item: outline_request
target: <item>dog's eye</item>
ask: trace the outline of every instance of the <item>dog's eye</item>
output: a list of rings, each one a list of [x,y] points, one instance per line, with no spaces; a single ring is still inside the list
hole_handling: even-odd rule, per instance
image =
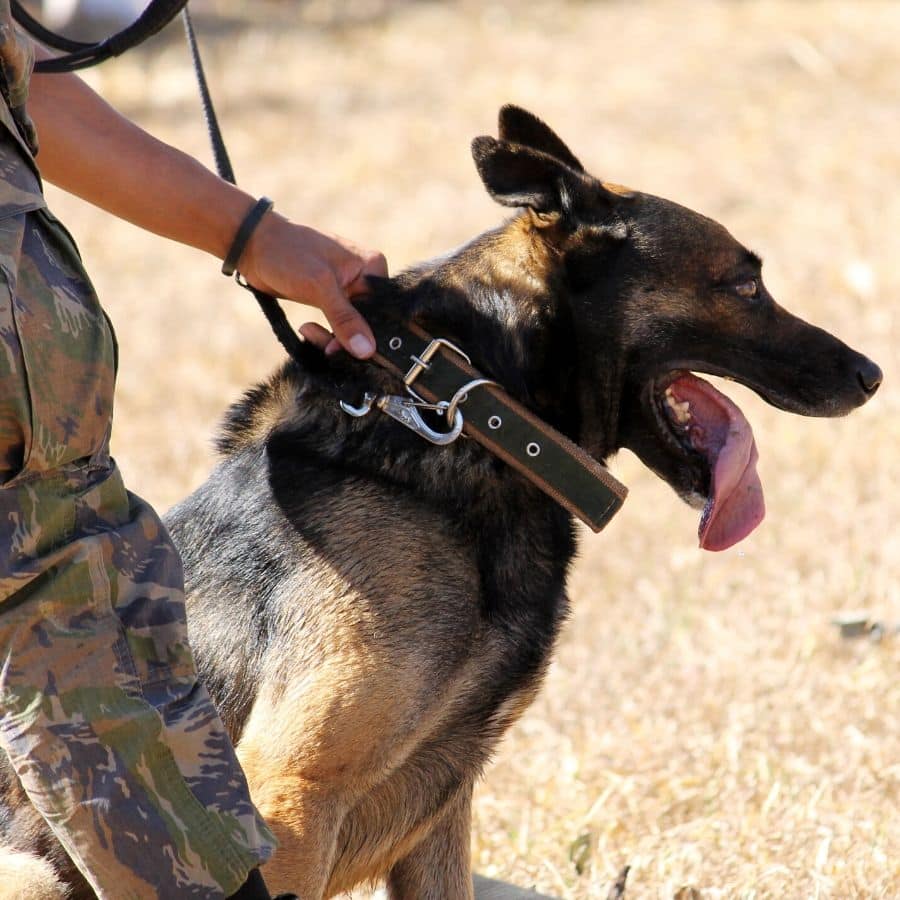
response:
[[[734,286],[734,292],[739,296],[746,299],[751,299],[757,297],[759,292],[759,287],[757,279],[752,278],[742,281]]]

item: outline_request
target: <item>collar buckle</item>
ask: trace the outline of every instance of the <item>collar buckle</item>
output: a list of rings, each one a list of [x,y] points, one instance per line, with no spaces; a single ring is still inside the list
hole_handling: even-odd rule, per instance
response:
[[[465,352],[448,340],[441,338],[433,338],[419,356],[414,354],[409,357],[413,363],[403,378],[404,383],[411,394],[417,396],[412,389],[412,384],[422,373],[431,367],[430,362],[442,345],[462,357],[471,366],[471,360]]]

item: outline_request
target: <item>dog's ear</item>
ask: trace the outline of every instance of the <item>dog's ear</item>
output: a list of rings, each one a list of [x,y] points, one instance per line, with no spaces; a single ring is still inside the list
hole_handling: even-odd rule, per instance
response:
[[[513,207],[528,207],[539,213],[567,213],[571,212],[573,195],[583,177],[555,157],[523,145],[483,136],[472,141],[472,152],[480,177],[491,196],[499,203]]]
[[[520,144],[545,153],[563,162],[577,172],[584,172],[584,167],[555,132],[538,117],[518,106],[507,104],[502,107],[499,114],[499,136],[501,140]]]

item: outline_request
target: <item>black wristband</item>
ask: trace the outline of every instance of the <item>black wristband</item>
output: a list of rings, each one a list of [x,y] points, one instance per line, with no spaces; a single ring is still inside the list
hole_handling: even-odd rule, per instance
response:
[[[229,250],[222,265],[222,273],[229,277],[234,274],[239,260],[245,249],[250,238],[264,216],[273,207],[274,202],[266,197],[261,197],[250,210],[240,225]]]

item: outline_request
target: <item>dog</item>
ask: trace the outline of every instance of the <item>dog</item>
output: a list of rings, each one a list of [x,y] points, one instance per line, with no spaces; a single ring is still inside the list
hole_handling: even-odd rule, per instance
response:
[[[577,547],[571,513],[474,439],[436,446],[381,412],[348,416],[337,400],[405,393],[401,380],[387,369],[340,354],[328,358],[312,345],[231,408],[219,440],[222,461],[198,490],[169,513],[166,521],[184,557],[192,642],[200,670],[235,743],[257,804],[281,843],[265,874],[270,886],[316,900],[383,878],[394,900],[449,900],[473,897],[469,853],[472,788],[499,740],[538,692],[567,610],[566,577]],[[883,377],[877,365],[836,338],[779,308],[763,284],[760,260],[714,221],[669,201],[596,179],[543,121],[516,106],[505,106],[499,115],[499,138],[479,137],[471,145],[478,173],[492,198],[516,211],[508,221],[450,254],[374,284],[364,312],[379,333],[397,319],[452,342],[515,400],[601,462],[626,446],[691,504],[703,506],[699,542],[710,550],[732,545],[759,523],[764,511],[752,433],[740,410],[694,371],[735,379],[780,409],[807,416],[842,416],[872,398]],[[52,862],[77,897],[92,896],[35,817],[2,838],[10,850]],[[7,770],[2,802],[22,813],[26,802]]]

